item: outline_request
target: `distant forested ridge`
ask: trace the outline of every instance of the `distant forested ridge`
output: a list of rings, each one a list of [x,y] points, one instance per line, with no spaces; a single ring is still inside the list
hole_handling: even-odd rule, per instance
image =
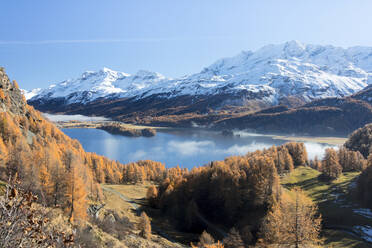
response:
[[[350,97],[345,98],[333,98],[318,100],[295,108],[279,107],[275,107],[254,113],[237,117],[228,118],[215,123],[216,127],[221,128],[232,128],[253,130],[259,132],[266,132],[290,134],[293,133],[297,134],[316,135],[346,135],[358,128],[372,122],[372,106],[368,102]]]

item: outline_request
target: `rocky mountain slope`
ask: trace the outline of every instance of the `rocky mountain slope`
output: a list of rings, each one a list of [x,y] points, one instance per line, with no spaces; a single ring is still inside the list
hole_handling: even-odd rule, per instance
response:
[[[133,75],[115,71],[105,68],[97,72],[85,72],[79,78],[72,80],[67,80],[57,84],[53,84],[47,89],[33,91],[31,95],[26,93],[30,98],[28,102],[43,111],[73,113],[78,108],[80,113],[97,114],[103,113],[95,113],[101,104],[111,111],[105,114],[114,117],[135,115],[141,111],[147,110],[150,115],[161,115],[161,109],[167,113],[192,112],[207,113],[210,109],[218,110],[231,106],[241,106],[249,110],[255,110],[282,104],[296,106],[318,99],[329,97],[344,97],[357,92],[368,86],[372,81],[372,47],[354,47],[346,49],[332,46],[308,45],[295,41],[291,41],[283,44],[266,46],[254,52],[244,52],[234,57],[221,59],[198,73],[180,78],[172,79],[153,72],[141,71]],[[166,106],[176,107],[178,111],[169,110]],[[143,106],[135,109],[132,105]],[[159,104],[164,106],[159,109]],[[108,107],[112,102],[116,103]]]

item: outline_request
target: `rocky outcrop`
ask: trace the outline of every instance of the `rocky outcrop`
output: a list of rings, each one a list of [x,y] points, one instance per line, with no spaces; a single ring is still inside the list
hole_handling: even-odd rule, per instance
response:
[[[23,95],[16,81],[11,82],[9,78],[6,74],[4,68],[0,67],[0,91],[1,89],[0,98],[0,111],[3,112],[7,112],[11,114],[20,115],[22,115],[26,113],[26,103]]]

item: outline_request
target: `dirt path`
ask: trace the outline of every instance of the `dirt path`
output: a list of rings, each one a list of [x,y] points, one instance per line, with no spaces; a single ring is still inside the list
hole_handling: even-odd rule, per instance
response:
[[[131,199],[127,197],[121,193],[111,188],[104,185],[101,185],[101,187],[102,189],[115,194],[119,196],[122,200],[130,204],[136,212],[139,217],[140,214],[140,205],[139,205]]]

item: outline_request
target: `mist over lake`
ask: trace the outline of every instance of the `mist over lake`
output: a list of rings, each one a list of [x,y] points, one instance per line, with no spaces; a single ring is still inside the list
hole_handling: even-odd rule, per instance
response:
[[[79,140],[86,151],[91,152],[106,156],[111,159],[125,163],[148,159],[164,163],[168,167],[180,166],[190,168],[203,165],[211,161],[220,160],[233,155],[241,155],[258,150],[271,147],[273,145],[280,145],[289,141],[285,140],[275,139],[269,136],[254,134],[247,134],[239,136],[224,136],[220,133],[193,129],[167,130],[162,130],[158,131],[156,136],[150,138],[142,137],[136,137],[136,138],[110,134],[103,130],[86,128],[77,128],[75,129],[63,129],[64,132],[72,138]],[[322,157],[326,148],[337,146],[311,142],[305,142],[309,158],[313,158],[317,155],[320,159]]]

